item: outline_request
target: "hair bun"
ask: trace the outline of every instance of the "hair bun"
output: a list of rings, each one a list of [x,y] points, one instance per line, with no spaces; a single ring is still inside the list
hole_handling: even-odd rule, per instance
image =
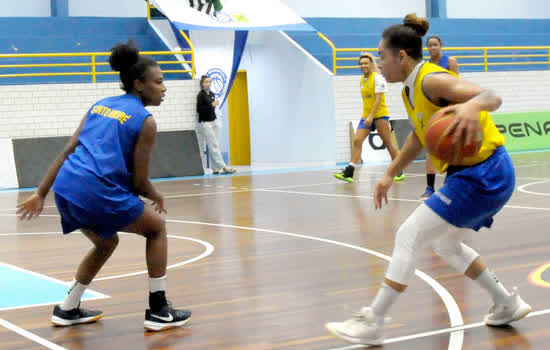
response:
[[[124,71],[129,69],[138,62],[139,58],[139,50],[133,41],[128,41],[128,43],[121,43],[112,48],[111,51],[112,52],[109,61],[110,65],[114,71]]]
[[[421,37],[423,37],[428,31],[430,26],[428,20],[425,18],[416,17],[418,16],[415,14],[409,14],[405,16],[403,23],[406,26],[411,28]]]

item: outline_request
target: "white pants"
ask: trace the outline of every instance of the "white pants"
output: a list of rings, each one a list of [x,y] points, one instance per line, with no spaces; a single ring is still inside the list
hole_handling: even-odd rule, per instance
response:
[[[203,162],[203,167],[206,168],[206,158],[205,154],[206,150],[206,146],[208,146],[209,155],[212,163],[212,169],[216,169],[220,170],[224,169],[226,165],[223,160],[220,149],[219,144],[218,138],[219,132],[219,124],[215,121],[210,122],[206,122],[198,123],[196,129],[199,146],[201,154],[201,158]]]
[[[386,273],[386,278],[400,284],[407,285],[410,278],[413,274],[417,264],[417,258],[423,247],[431,243],[434,252],[442,258],[460,273],[464,273],[474,260],[479,256],[477,252],[463,243],[464,238],[469,229],[459,228],[450,224],[443,219],[425,204],[421,204],[401,226],[398,231],[395,238],[395,244],[390,264]]]

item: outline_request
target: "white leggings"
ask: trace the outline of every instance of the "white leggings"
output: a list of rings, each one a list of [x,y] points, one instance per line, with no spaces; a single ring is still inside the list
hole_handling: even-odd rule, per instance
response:
[[[463,229],[452,225],[443,219],[430,208],[426,204],[422,204],[415,210],[401,226],[396,235],[394,249],[392,255],[392,259],[386,273],[386,278],[392,281],[406,286],[413,274],[417,264],[417,256],[422,249],[431,242],[435,253],[443,259],[459,272],[464,273],[472,263],[479,255],[471,248],[463,243],[464,237],[468,229]]]
[[[219,130],[219,126],[215,120],[211,122],[203,122],[198,124],[196,129],[199,146],[201,153],[201,158],[203,161],[203,167],[206,168],[206,162],[205,151],[207,145],[212,165],[212,169],[222,170],[226,167],[221,154],[218,138]]]

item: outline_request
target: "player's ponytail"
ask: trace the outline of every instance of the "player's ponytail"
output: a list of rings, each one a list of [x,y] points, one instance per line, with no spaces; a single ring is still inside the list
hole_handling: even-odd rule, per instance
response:
[[[137,79],[141,81],[145,81],[145,73],[148,67],[152,66],[156,66],[159,64],[153,59],[139,54],[139,50],[133,41],[129,41],[126,43],[119,43],[111,49],[111,54],[109,58],[109,64],[114,71],[120,72],[120,78],[122,85],[122,89],[128,93],[132,92],[134,88],[134,81]]]
[[[429,29],[429,23],[427,19],[418,17],[414,14],[408,14],[404,19],[402,24],[394,25],[385,29],[382,35],[387,47],[391,48],[398,51],[403,50],[412,58],[418,60],[422,59],[422,37],[426,34]]]

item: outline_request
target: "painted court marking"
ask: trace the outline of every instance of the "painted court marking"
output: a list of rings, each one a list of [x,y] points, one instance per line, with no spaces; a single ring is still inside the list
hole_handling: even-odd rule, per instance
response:
[[[444,328],[437,330],[424,332],[411,335],[407,336],[392,338],[384,340],[384,344],[394,343],[399,342],[433,336],[456,332],[457,331],[464,331],[464,330],[482,327],[487,327],[483,322],[474,323],[455,327]],[[363,345],[353,345],[349,346],[329,349],[330,350],[344,350],[363,349],[366,347]],[[543,315],[550,314],[550,309],[546,309],[534,312],[533,312],[526,316],[526,318],[534,317]]]
[[[391,257],[386,255],[369,249],[346,243],[318,237],[287,232],[281,231],[234,225],[220,224],[193,221],[179,220],[165,220],[168,222],[219,227],[230,228],[249,231],[272,233],[292,237],[305,239],[327,243],[360,251],[377,257],[391,262]],[[442,300],[448,312],[452,328],[464,325],[461,312],[455,300],[445,288],[432,278],[420,270],[416,269],[414,274],[432,287]],[[448,350],[458,350],[462,348],[464,332],[458,329],[456,332],[451,332],[450,335]]]
[[[53,282],[62,285],[69,287],[71,281],[67,282],[63,281],[40,273],[19,267],[8,263],[0,262],[0,266],[4,266],[9,268],[13,270],[19,271],[23,273],[35,276],[39,278]],[[56,303],[43,303],[41,304],[32,304],[28,305],[5,308],[0,309],[0,311],[5,311],[19,309],[31,308],[35,307],[42,306],[54,305]],[[94,297],[87,299],[88,300],[97,300],[111,298],[107,295],[87,288],[86,292]]]
[[[0,319],[0,325],[7,329],[16,333],[34,342],[44,346],[52,350],[67,350],[67,349],[51,342],[34,334],[19,327],[3,319]]]
[[[349,195],[329,193],[318,193],[312,192],[292,191],[273,190],[263,189],[259,189],[255,191],[279,193],[283,193],[303,195],[335,197],[352,198],[369,199],[373,199],[373,196],[363,195]],[[550,211],[550,208],[537,207],[523,206],[505,205],[504,208],[513,209],[538,210],[546,211]],[[388,197],[388,201],[414,202],[419,203],[423,203],[423,200],[416,199],[396,198],[392,197]]]
[[[531,191],[524,189],[527,187],[539,184],[546,183],[550,182],[550,180],[544,180],[546,181],[541,181],[528,183],[517,187],[518,191],[529,194],[539,195],[546,196],[550,196],[550,193],[546,193]]]
[[[171,269],[192,263],[202,259],[212,254],[215,250],[214,246],[210,243],[202,240],[189,237],[171,235],[167,235],[169,238],[185,240],[191,241],[202,245],[206,248],[201,254],[193,258],[167,266],[167,269]],[[71,283],[55,279],[45,275],[0,262],[0,264],[18,270],[49,280],[68,286]],[[148,270],[144,270],[136,272],[95,278],[94,281],[100,281],[124,278],[140,275],[147,274]],[[39,235],[61,235],[61,232],[35,232],[33,233],[10,233],[0,234],[0,237],[5,236],[26,236]],[[109,296],[89,290],[87,290],[90,294],[99,296],[98,297],[90,300],[109,298]],[[52,304],[41,304],[39,305],[33,305],[21,307],[16,308],[24,308],[47,305],[54,305]],[[130,235],[130,233],[121,233],[119,234]],[[9,309],[0,309],[5,310],[15,309],[14,307]],[[1,216],[7,216],[5,214]]]

